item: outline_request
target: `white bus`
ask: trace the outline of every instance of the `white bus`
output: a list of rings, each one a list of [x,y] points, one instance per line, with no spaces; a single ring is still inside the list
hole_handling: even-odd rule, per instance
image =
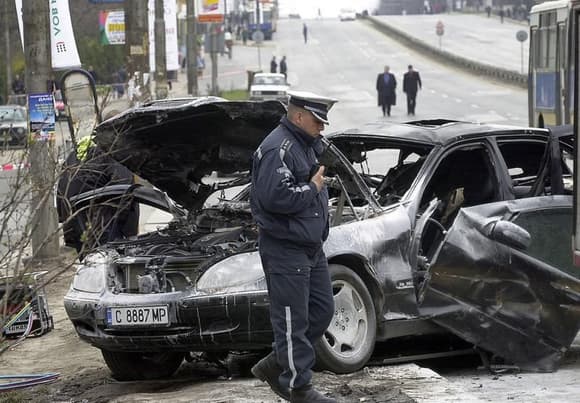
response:
[[[574,0],[558,0],[545,2],[532,7],[530,14],[530,39],[528,92],[529,122],[530,126],[542,127],[572,123],[574,103],[573,98],[575,59],[568,56],[573,54],[576,41],[570,40],[578,36],[574,34],[576,25],[573,17],[580,6],[580,1]]]

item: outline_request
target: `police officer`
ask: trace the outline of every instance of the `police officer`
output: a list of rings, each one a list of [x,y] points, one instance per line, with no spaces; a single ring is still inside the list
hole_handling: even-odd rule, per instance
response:
[[[274,351],[255,365],[251,371],[257,378],[267,382],[275,393],[292,402],[336,402],[316,391],[311,385],[312,367],[315,362],[314,344],[323,334],[332,319],[334,305],[330,277],[322,245],[329,232],[328,209],[328,194],[323,181],[324,167],[317,164],[317,158],[322,150],[321,132],[328,123],[327,114],[336,100],[306,92],[291,91],[289,95],[288,110],[278,126],[265,138],[254,154],[252,173],[252,185],[251,202],[252,212],[259,227],[259,250],[266,278],[270,302],[270,317],[274,334]]]

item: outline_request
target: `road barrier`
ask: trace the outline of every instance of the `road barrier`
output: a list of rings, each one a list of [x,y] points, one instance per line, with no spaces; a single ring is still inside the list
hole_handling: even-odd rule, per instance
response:
[[[387,22],[371,16],[365,17],[375,28],[396,40],[411,48],[437,60],[447,64],[451,64],[468,72],[490,77],[497,79],[497,80],[527,88],[528,76],[514,71],[468,59],[446,51],[438,49],[417,38],[410,35],[390,25]]]

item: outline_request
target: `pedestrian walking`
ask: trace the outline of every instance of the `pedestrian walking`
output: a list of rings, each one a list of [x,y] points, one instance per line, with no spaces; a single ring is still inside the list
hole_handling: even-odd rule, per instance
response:
[[[418,71],[414,70],[412,65],[408,65],[408,71],[404,74],[403,81],[403,90],[407,97],[407,115],[415,115],[416,100],[417,92],[421,89],[422,85],[421,79]]]
[[[284,75],[285,78],[287,78],[287,67],[286,56],[283,56],[280,62],[280,73]]]
[[[242,31],[242,41],[244,46],[246,46],[249,34],[247,29],[245,26]]]
[[[306,24],[307,23],[303,23],[303,33],[304,41],[305,45],[307,43],[308,33],[308,28]]]
[[[397,83],[394,75],[390,72],[390,68],[388,65],[384,67],[384,73],[379,73],[377,77],[376,85],[376,89],[378,93],[378,106],[382,106],[383,116],[390,116],[391,110],[391,106],[396,105],[396,94],[395,92]]]
[[[329,403],[337,401],[316,391],[311,384],[312,368],[315,362],[314,346],[324,333],[332,319],[334,306],[331,282],[327,261],[322,246],[328,235],[329,228],[328,205],[328,193],[324,183],[324,167],[318,165],[318,157],[322,151],[321,132],[328,123],[327,114],[336,100],[306,92],[290,92],[287,113],[280,123],[263,141],[254,154],[252,171],[251,210],[259,228],[259,251],[266,279],[270,304],[270,318],[274,335],[274,350],[253,367],[252,372],[257,378],[268,383],[274,392],[283,398],[295,403]]]
[[[233,44],[233,36],[230,30],[227,30],[224,34],[224,43],[228,53],[228,58],[232,60]]]
[[[278,65],[276,61],[276,57],[274,56],[273,56],[270,63],[270,73],[277,73],[277,69]]]

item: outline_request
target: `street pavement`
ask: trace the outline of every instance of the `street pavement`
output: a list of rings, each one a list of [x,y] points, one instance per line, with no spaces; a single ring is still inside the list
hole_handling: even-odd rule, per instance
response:
[[[482,63],[526,74],[528,70],[529,46],[529,38],[523,44],[516,39],[516,33],[521,30],[529,34],[529,26],[527,21],[518,21],[505,18],[503,23],[496,17],[487,18],[485,13],[475,14],[452,13],[450,14],[379,16],[377,18],[395,28],[404,32],[413,37],[421,40],[435,48],[439,49],[441,38],[441,49],[456,55]],[[436,34],[436,24],[440,21],[444,24],[444,33],[440,38]]]

